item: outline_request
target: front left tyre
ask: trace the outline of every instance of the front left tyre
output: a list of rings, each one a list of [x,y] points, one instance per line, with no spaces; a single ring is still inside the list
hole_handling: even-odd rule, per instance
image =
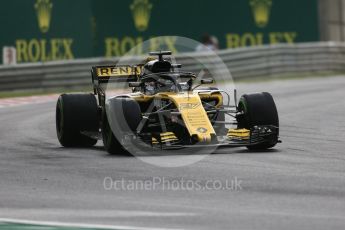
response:
[[[95,96],[92,94],[62,94],[59,98],[57,103],[56,110],[56,126],[57,136],[59,141],[62,146],[67,147],[89,147],[93,146],[97,143],[97,139],[84,135],[87,133],[99,133],[98,105]]]

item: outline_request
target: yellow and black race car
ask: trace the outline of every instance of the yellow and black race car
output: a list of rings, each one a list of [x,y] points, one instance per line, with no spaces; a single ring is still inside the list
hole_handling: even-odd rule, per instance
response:
[[[236,92],[232,99],[229,93],[213,87],[200,88],[200,86],[213,83],[213,79],[204,79],[196,83],[196,74],[181,71],[181,65],[173,64],[164,58],[164,55],[171,55],[170,51],[149,53],[159,57],[142,65],[132,66],[121,65],[109,66],[97,66],[92,68],[92,80],[95,92],[91,94],[64,94],[59,97],[56,110],[56,119],[57,135],[60,142],[64,147],[91,146],[96,144],[98,139],[102,139],[106,150],[110,153],[117,153],[127,149],[127,146],[140,145],[146,149],[169,149],[218,146],[238,147],[242,146],[255,150],[262,150],[274,147],[279,141],[279,123],[277,110],[272,96],[268,93],[244,94],[237,103]],[[131,93],[118,95],[110,97],[106,97],[106,85],[112,82],[126,82],[127,87],[132,89]],[[234,101],[232,106],[229,101]]]

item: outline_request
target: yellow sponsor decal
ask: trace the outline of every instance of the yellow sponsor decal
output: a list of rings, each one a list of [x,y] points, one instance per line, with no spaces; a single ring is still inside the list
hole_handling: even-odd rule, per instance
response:
[[[101,78],[104,77],[113,77],[128,76],[139,75],[141,72],[141,67],[137,66],[136,67],[130,66],[122,66],[120,67],[98,67],[96,71],[97,72],[97,76]]]
[[[246,129],[229,129],[228,132],[227,136],[232,140],[248,140],[250,137],[250,130]]]

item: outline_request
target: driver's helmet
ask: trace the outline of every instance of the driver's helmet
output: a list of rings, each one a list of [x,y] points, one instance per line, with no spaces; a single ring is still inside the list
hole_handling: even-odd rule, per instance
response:
[[[155,94],[156,89],[155,84],[154,82],[146,82],[145,85],[145,90],[147,94],[151,95]]]

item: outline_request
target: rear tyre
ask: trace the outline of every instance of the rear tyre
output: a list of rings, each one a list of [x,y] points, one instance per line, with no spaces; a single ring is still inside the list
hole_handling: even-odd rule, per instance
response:
[[[135,132],[138,126],[142,119],[140,107],[138,103],[134,100],[130,98],[113,98],[108,101],[106,107],[106,111],[103,112],[102,133],[104,146],[108,153],[113,154],[122,154],[127,152],[122,144],[122,140],[125,135],[132,134]]]
[[[56,126],[57,136],[59,141],[62,146],[67,147],[89,147],[93,146],[97,143],[97,139],[92,138],[87,136],[82,133],[83,132],[97,133],[99,130],[98,105],[95,96],[92,94],[62,94],[59,98],[57,103],[56,110]]]
[[[238,120],[238,128],[243,128],[250,129],[255,126],[266,125],[271,125],[275,126],[279,128],[279,121],[277,109],[275,103],[271,94],[265,92],[263,93],[247,94],[242,96],[240,100],[238,105],[239,111],[243,112],[243,115],[239,116],[237,120]],[[278,133],[273,137],[265,142],[260,144],[251,146],[247,146],[248,149],[253,150],[263,150],[268,149],[274,147],[278,142],[279,130],[278,128]]]

